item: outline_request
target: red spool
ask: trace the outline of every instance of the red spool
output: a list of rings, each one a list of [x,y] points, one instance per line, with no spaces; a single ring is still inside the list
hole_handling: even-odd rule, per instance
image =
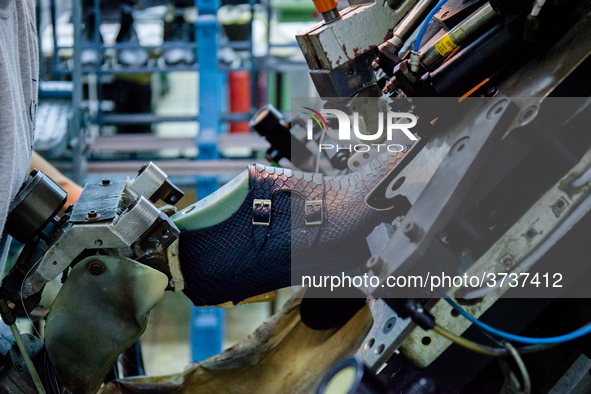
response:
[[[251,88],[250,73],[246,71],[234,71],[229,73],[229,89],[230,111],[232,113],[246,113],[251,111]],[[249,124],[248,120],[243,122],[232,122],[230,125],[230,132],[249,132]]]

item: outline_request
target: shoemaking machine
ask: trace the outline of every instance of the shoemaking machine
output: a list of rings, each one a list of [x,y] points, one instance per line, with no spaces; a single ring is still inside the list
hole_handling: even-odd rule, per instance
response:
[[[336,353],[343,340],[320,356],[320,372],[301,374],[299,389],[276,389],[264,392],[377,393],[591,393],[590,301],[588,293],[591,217],[591,134],[588,130],[591,118],[591,0],[384,0],[367,3],[352,1],[344,10],[333,0],[319,0],[314,2],[324,21],[296,36],[325,109],[327,125],[335,125],[335,110],[365,119],[368,131],[377,120],[361,105],[379,99],[390,111],[412,113],[418,120],[412,141],[402,145],[395,160],[384,160],[378,153],[318,148],[337,137],[297,115],[288,121],[268,105],[255,116],[250,125],[269,141],[268,161],[290,160],[294,169],[253,168],[230,186],[236,190],[244,187],[245,206],[219,216],[246,215],[257,250],[263,250],[289,201],[271,196],[267,190],[292,191],[300,197],[304,226],[302,245],[309,251],[328,237],[333,204],[348,206],[348,198],[359,198],[356,222],[365,223],[348,239],[333,242],[364,244],[363,272],[379,278],[379,285],[365,288],[361,304],[354,298],[329,299],[307,288],[299,309],[303,323],[317,331],[346,327],[361,308],[369,308],[370,322],[358,341],[345,336],[353,351]],[[251,296],[289,285],[289,265],[277,272],[262,264],[241,268],[194,271],[199,255],[209,256],[205,241],[188,254],[184,246],[191,238],[178,216],[169,217],[182,194],[153,162],[129,182],[87,184],[78,202],[61,218],[56,217],[65,200],[64,192],[41,172],[34,172],[12,204],[7,224],[8,233],[26,245],[0,290],[0,312],[14,333],[14,317],[26,315],[44,303],[42,293],[47,283],[58,278],[64,283],[49,312],[44,344],[31,335],[0,343],[3,361],[0,379],[5,392],[96,392],[119,354],[136,341],[146,328],[148,312],[166,290],[183,291],[196,303],[207,305],[229,301],[235,304]],[[438,286],[443,293],[426,289],[394,289],[387,279],[402,275],[427,278],[436,268],[452,275],[499,279],[503,275],[529,279],[527,286],[498,283],[474,286],[463,283]],[[132,392],[203,392],[186,377],[184,383],[147,381],[118,385]],[[92,321],[100,337],[89,338],[81,329],[80,321]],[[367,186],[340,198],[339,191],[353,185],[352,178]],[[233,281],[226,286],[215,281],[228,277]],[[263,356],[242,365],[264,363]],[[72,298],[85,308],[71,308]],[[272,330],[265,328],[259,334],[262,339]],[[313,194],[322,185],[322,198]],[[234,191],[218,197],[232,199]],[[286,261],[274,255],[275,265]],[[232,388],[226,392],[250,392]]]

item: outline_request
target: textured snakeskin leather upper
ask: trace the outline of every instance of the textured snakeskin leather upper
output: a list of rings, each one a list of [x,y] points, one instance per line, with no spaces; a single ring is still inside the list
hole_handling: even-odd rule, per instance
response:
[[[249,192],[243,204],[229,219],[210,227],[183,231],[180,236],[180,257],[181,267],[186,283],[185,294],[197,305],[214,305],[230,301],[236,303],[249,297],[292,285],[300,284],[302,275],[341,274],[356,275],[362,273],[370,253],[365,238],[379,223],[393,220],[387,212],[373,209],[365,201],[366,196],[402,157],[403,153],[385,153],[354,173],[333,177],[259,165],[249,166]]]

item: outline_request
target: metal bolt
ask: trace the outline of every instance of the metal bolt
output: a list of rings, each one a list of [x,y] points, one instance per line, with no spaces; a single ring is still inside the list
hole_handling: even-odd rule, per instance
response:
[[[100,216],[100,214],[95,210],[92,210],[88,211],[86,218],[88,220],[97,220]]]
[[[87,268],[90,274],[97,276],[101,275],[105,270],[105,268],[104,263],[98,260],[93,260],[88,264]]]
[[[101,186],[107,186],[111,185],[111,181],[108,179],[103,179],[101,183]]]
[[[371,256],[366,263],[366,267],[368,270],[372,270],[375,275],[381,275],[387,266],[385,261],[379,256]]]
[[[495,87],[490,87],[485,94],[486,97],[493,97],[497,95],[498,91],[499,90]]]
[[[25,370],[24,369],[22,365],[18,362],[15,362],[14,367],[15,365],[16,370],[21,371]]]
[[[421,238],[423,231],[421,227],[416,223],[414,222],[410,222],[404,227],[403,232],[410,240],[411,242],[415,242],[416,243]]]
[[[502,263],[505,269],[507,269],[507,270],[513,267],[513,260],[509,257],[505,257],[504,259],[503,257]]]

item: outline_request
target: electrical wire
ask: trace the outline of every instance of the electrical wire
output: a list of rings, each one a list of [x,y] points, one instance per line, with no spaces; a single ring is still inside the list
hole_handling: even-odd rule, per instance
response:
[[[441,0],[440,2],[436,4],[436,5],[427,16],[422,24],[418,34],[415,42],[414,51],[417,52],[419,51],[421,42],[427,28],[427,26],[431,20],[437,12],[448,0]]]
[[[507,341],[504,345],[508,352],[510,356],[512,356],[519,370],[522,377],[523,388],[522,393],[525,394],[531,394],[531,380],[525,364],[516,348]]]
[[[433,331],[452,342],[460,346],[477,353],[482,354],[487,356],[496,357],[506,356],[508,353],[507,349],[499,348],[495,348],[479,344],[459,336],[436,324],[433,328]]]
[[[480,328],[494,335],[507,340],[527,344],[537,345],[554,344],[558,344],[573,340],[588,334],[591,333],[591,323],[579,329],[567,334],[553,337],[543,337],[539,338],[533,337],[527,337],[511,334],[494,328],[482,322],[468,313],[444,293],[445,294],[444,299],[449,304],[464,317]]]
[[[484,345],[475,342],[459,336],[453,333],[440,325],[436,324],[433,331],[452,342],[460,346],[477,353],[493,357],[502,357],[510,355],[510,352],[505,348],[497,348]],[[528,354],[542,351],[554,346],[555,345],[532,345],[518,348],[517,351],[521,354]],[[506,346],[503,342],[502,346]]]
[[[322,145],[327,131],[324,127],[319,142],[319,151],[317,155],[315,173],[319,173],[320,171],[321,150],[320,148]]]
[[[31,325],[33,329],[37,334],[38,338],[42,341],[43,344],[45,344],[43,338],[40,333],[36,328],[34,323],[30,316],[24,303],[24,301],[21,296],[21,304],[27,318],[31,324]],[[20,290],[20,294],[22,295],[23,294],[24,284],[27,278],[34,268],[38,265],[39,265],[42,260],[43,259],[40,259],[32,265],[25,275],[21,284]]]

